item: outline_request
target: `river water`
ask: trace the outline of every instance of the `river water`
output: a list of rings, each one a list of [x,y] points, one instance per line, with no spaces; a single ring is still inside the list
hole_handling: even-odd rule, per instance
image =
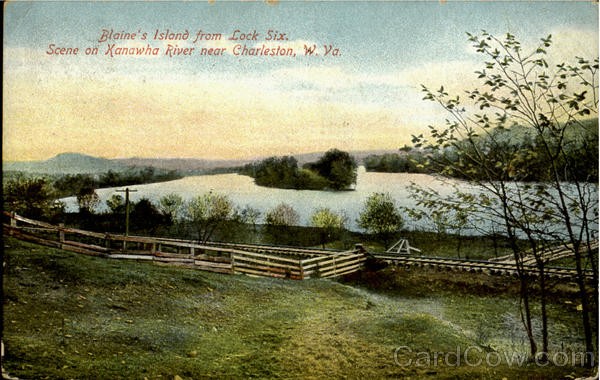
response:
[[[142,198],[146,198],[157,204],[160,198],[171,193],[176,193],[186,200],[210,191],[227,194],[237,206],[242,207],[247,205],[260,210],[263,216],[270,209],[283,202],[289,204],[299,213],[301,225],[307,225],[311,214],[318,208],[326,207],[336,212],[342,212],[348,217],[348,227],[354,230],[358,229],[356,220],[368,196],[376,192],[388,192],[396,202],[397,206],[410,207],[414,202],[409,196],[408,186],[412,183],[425,187],[431,187],[441,192],[447,191],[448,185],[432,176],[424,174],[392,173],[382,173],[366,172],[363,167],[359,167],[355,190],[338,192],[330,191],[298,190],[268,188],[255,185],[251,177],[235,174],[227,174],[192,176],[168,182],[129,186],[130,190],[137,190],[130,193],[130,199],[135,202]],[[98,189],[96,191],[100,199],[100,204],[95,211],[102,212],[108,210],[105,201],[115,194],[125,195],[115,192],[123,187]],[[78,209],[75,197],[61,199],[66,203],[68,212],[76,212]]]
[[[283,202],[292,206],[300,214],[300,225],[308,225],[312,213],[319,208],[326,207],[336,212],[342,212],[348,218],[347,227],[352,230],[359,230],[356,221],[368,196],[376,192],[388,192],[399,207],[415,207],[415,201],[410,198],[409,187],[412,183],[421,188],[430,188],[444,195],[452,193],[451,183],[457,184],[464,189],[468,188],[468,184],[450,180],[443,180],[437,177],[425,174],[395,173],[383,173],[367,172],[361,165],[357,173],[357,183],[354,190],[337,192],[331,191],[297,190],[269,188],[255,185],[251,177],[235,174],[228,174],[193,176],[167,182],[130,186],[129,188],[136,191],[130,193],[131,201],[137,201],[142,198],[146,198],[156,204],[161,197],[171,193],[176,193],[186,200],[210,191],[226,194],[240,208],[247,206],[260,210],[263,216],[271,209]],[[95,211],[102,212],[108,210],[105,201],[115,194],[125,195],[116,192],[120,187],[100,189],[96,191],[100,199],[100,204]],[[406,228],[431,230],[432,226],[425,221],[414,221],[406,218]],[[76,212],[78,209],[75,197],[63,198],[68,212]],[[595,190],[597,200],[597,186]]]

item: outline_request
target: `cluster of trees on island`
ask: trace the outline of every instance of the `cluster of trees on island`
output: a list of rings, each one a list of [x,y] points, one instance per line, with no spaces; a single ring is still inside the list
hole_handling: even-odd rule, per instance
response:
[[[254,178],[256,184],[260,186],[290,189],[325,190],[347,190],[356,184],[357,174],[356,175],[357,165],[356,160],[349,153],[335,149],[330,149],[318,161],[305,164],[300,168],[297,159],[291,156],[275,157],[270,157],[259,162],[247,164],[239,172]]]

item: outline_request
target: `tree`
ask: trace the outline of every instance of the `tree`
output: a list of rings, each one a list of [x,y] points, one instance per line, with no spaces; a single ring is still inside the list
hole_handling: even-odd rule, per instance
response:
[[[292,206],[285,203],[280,203],[279,205],[267,211],[265,217],[266,229],[265,227],[266,236],[276,244],[291,244],[298,236],[299,230],[295,227],[299,225],[300,216]]]
[[[349,188],[351,185],[356,184],[357,174],[356,172],[357,166],[355,159],[348,153],[337,149],[331,149],[324,154],[317,162],[308,164],[307,163],[306,167],[317,172],[319,175],[328,180],[330,188],[337,190],[341,190]]]
[[[79,208],[80,213],[85,214],[92,214],[97,206],[99,205],[100,201],[99,197],[96,192],[94,188],[86,186],[80,189],[76,197]]]
[[[256,230],[256,224],[257,224],[261,214],[260,210],[254,208],[249,205],[247,205],[237,212],[239,221],[245,224],[251,224],[254,230]]]
[[[167,216],[161,214],[155,205],[147,198],[142,198],[133,205],[131,216],[132,225],[136,228],[141,229],[152,229],[163,224],[166,220]]]
[[[372,193],[366,200],[363,209],[359,215],[357,222],[361,228],[383,240],[386,249],[389,247],[390,239],[403,227],[404,223],[403,218],[393,199],[389,193]]]
[[[431,222],[438,237],[447,236],[451,230],[456,235],[457,245],[457,258],[461,258],[460,253],[462,245],[461,235],[463,231],[468,225],[469,222],[467,212],[463,209],[457,206],[453,210],[449,210],[442,207],[438,207],[433,204],[429,204],[423,209],[411,207],[403,207],[403,211],[407,213],[408,216],[414,220],[418,220],[427,219]],[[413,183],[408,187],[412,198],[416,198],[418,203],[423,204],[421,197],[423,194]]]
[[[15,212],[23,216],[35,219],[40,219],[49,218],[59,213],[62,213],[64,209],[64,204],[56,201],[52,189],[45,178],[29,178],[22,176],[18,176],[7,181],[3,188],[3,202],[5,210]]]
[[[520,242],[525,241],[539,268],[539,278],[543,344],[541,354],[545,358],[548,350],[548,331],[545,299],[547,291],[544,273],[544,247],[556,242],[564,242],[566,248],[572,250],[576,265],[586,350],[595,353],[592,317],[597,321],[597,259],[591,245],[593,236],[597,236],[597,213],[598,193],[597,184],[588,182],[595,175],[582,175],[580,161],[583,156],[580,149],[572,146],[573,136],[586,136],[590,116],[598,113],[598,58],[592,62],[580,57],[572,64],[560,63],[553,67],[548,64],[547,51],[552,43],[552,36],[542,38],[538,45],[527,51],[512,34],[499,38],[484,31],[479,35],[467,34],[476,51],[485,57],[485,69],[476,72],[481,87],[467,92],[467,104],[458,96],[450,96],[443,86],[435,92],[424,86],[425,99],[437,102],[450,116],[443,128],[431,127],[430,137],[414,136],[413,142],[430,150],[431,161],[442,174],[459,177],[469,181],[470,191],[457,187],[451,196],[442,196],[426,189],[419,189],[420,206],[445,211],[467,208],[469,216],[484,222],[471,224],[482,226],[501,221],[504,233],[511,243],[521,286],[522,319],[529,339],[531,357],[539,354],[531,319],[531,283],[523,268],[524,248]],[[503,135],[507,127],[525,129],[528,135],[517,144],[507,142]],[[589,291],[583,270],[585,265],[591,265],[596,289]],[[583,146],[593,146],[594,142],[584,137]],[[599,160],[597,148],[591,154],[595,163]],[[531,179],[542,179],[540,183],[526,183]],[[587,365],[591,365],[591,358],[586,355]]]
[[[294,157],[288,156],[281,157],[270,157],[261,161],[262,162],[246,165],[243,171],[244,173],[253,177],[257,185],[269,187],[288,188],[297,188],[297,184],[298,166],[297,161]]]
[[[410,173],[426,173],[428,172],[427,168],[423,165],[425,161],[425,156],[419,151],[412,152],[412,148],[408,147],[400,148],[401,153],[386,153],[382,155],[369,155],[364,160],[365,169],[368,171],[395,173],[399,172]]]
[[[110,198],[106,200],[106,204],[110,210],[112,214],[124,214],[126,210],[125,209],[125,202],[122,196],[118,194],[113,194]]]
[[[253,177],[257,185],[262,186],[292,189],[322,190],[327,188],[335,190],[343,190],[356,183],[356,171],[357,165],[353,157],[347,153],[336,149],[332,149],[324,154],[317,162],[305,164],[303,168],[299,169],[297,159],[290,156],[270,157],[259,162],[245,165],[239,172]]]
[[[299,215],[292,206],[285,203],[280,203],[279,205],[272,209],[267,212],[265,219],[266,224],[270,226],[291,226],[298,225],[300,219]]]
[[[169,218],[173,222],[178,220],[182,211],[182,208],[184,203],[183,199],[179,194],[171,193],[164,196],[159,199],[159,204],[158,208],[161,213]]]
[[[321,243],[324,249],[326,241],[333,239],[337,239],[342,230],[345,228],[346,220],[347,219],[344,215],[336,213],[327,208],[322,208],[315,210],[310,219],[310,224],[314,227],[321,229]]]
[[[232,201],[226,195],[214,193],[212,191],[196,197],[192,199],[185,204],[185,218],[195,226],[199,239],[202,243],[206,243],[217,229],[224,223],[230,220],[234,217],[234,209]]]
[[[70,174],[64,175],[60,177],[54,181],[53,186],[57,192],[61,196],[70,196],[79,194],[84,188],[88,189],[90,188],[94,189],[99,187],[98,184],[90,174]]]

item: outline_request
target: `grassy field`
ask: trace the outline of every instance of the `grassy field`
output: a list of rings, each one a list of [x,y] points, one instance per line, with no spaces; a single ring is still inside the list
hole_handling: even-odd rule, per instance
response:
[[[4,367],[11,375],[26,379],[119,379],[284,378],[296,379],[349,378],[546,379],[557,379],[586,374],[585,370],[569,365],[486,365],[489,355],[524,352],[524,339],[518,316],[518,301],[514,294],[514,284],[502,278],[428,272],[408,272],[389,268],[377,274],[369,273],[341,282],[322,280],[295,281],[214,274],[191,269],[89,257],[21,242],[9,238],[4,240],[4,341],[6,349]],[[572,289],[566,285],[558,290],[551,311],[552,339],[557,349],[577,351],[581,340],[576,305],[567,302]],[[463,356],[458,367],[454,357],[434,363],[434,354],[462,353],[471,347],[467,366]]]

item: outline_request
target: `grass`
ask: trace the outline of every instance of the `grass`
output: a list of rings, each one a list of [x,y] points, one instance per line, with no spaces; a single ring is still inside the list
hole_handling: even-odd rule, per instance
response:
[[[457,348],[478,347],[474,359],[481,358],[491,350],[517,350],[522,334],[518,324],[517,300],[510,291],[472,291],[483,278],[464,279],[468,286],[457,281],[453,287],[435,276],[387,269],[380,273],[382,283],[371,287],[359,279],[344,283],[326,280],[296,281],[223,275],[143,262],[111,261],[33,245],[8,238],[4,242],[4,341],[6,348],[4,367],[11,375],[26,379],[172,379],[178,376],[184,379],[213,378],[355,378],[556,379],[588,373],[583,369],[570,366],[496,366],[436,365],[422,362],[419,352],[440,353],[455,352]],[[553,340],[573,345],[581,340],[576,311],[558,299],[552,306]],[[393,353],[401,346],[410,347],[411,352],[403,352],[395,358]]]

